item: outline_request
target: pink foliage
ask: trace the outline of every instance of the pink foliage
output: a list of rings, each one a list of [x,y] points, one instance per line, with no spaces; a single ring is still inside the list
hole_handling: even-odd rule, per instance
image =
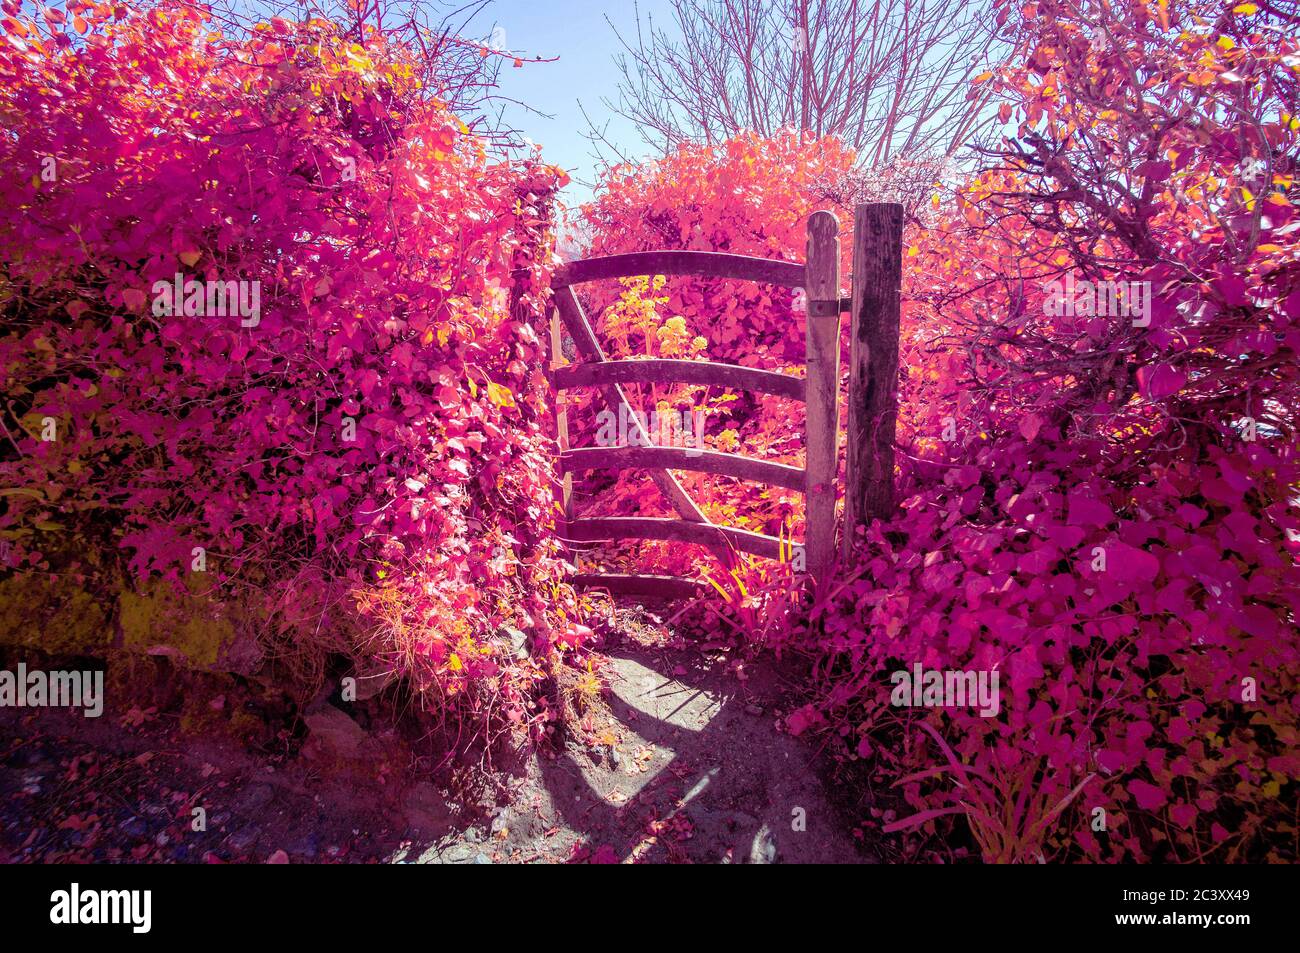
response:
[[[85,37],[10,28],[0,40],[0,107],[6,116],[0,206],[6,325],[0,348],[7,405],[3,484],[24,489],[6,497],[0,528],[14,543],[9,560],[49,569],[40,553],[63,552],[56,569],[96,564],[85,552],[120,550],[132,575],[180,580],[195,573],[198,546],[215,593],[254,593],[309,641],[324,612],[360,610],[352,652],[440,683],[453,694],[465,679],[499,680],[508,665],[524,688],[539,672],[507,661],[491,636],[503,622],[537,627],[539,653],[568,632],[561,564],[553,538],[550,446],[538,418],[546,405],[540,343],[526,315],[538,309],[550,266],[548,197],[563,175],[546,165],[497,162],[457,117],[414,84],[407,55],[375,34],[349,45],[330,23],[274,21],[241,38],[223,37],[196,7],[167,3],[148,11],[76,5]],[[166,300],[178,274],[182,281],[256,283],[258,311],[214,315],[210,299]],[[518,717],[525,697],[513,689],[506,700]],[[57,439],[43,439],[43,419],[53,418]]]

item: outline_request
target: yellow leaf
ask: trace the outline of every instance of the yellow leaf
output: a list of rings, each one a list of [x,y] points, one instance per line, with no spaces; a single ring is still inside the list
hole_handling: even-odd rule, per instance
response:
[[[201,252],[197,250],[187,250],[179,254],[180,260],[188,267],[193,267],[201,257]]]
[[[457,654],[451,653],[449,660],[449,667],[451,671],[458,672],[462,670],[463,666],[461,661]]]
[[[44,531],[57,531],[63,529],[62,524],[51,521],[40,521],[35,524],[36,529]]]
[[[497,406],[507,406],[512,407],[516,405],[513,396],[509,390],[493,382],[489,382],[487,387],[489,399]]]
[[[1246,15],[1251,15],[1257,13],[1260,7],[1253,3],[1242,3],[1234,7],[1232,11],[1234,13]]]

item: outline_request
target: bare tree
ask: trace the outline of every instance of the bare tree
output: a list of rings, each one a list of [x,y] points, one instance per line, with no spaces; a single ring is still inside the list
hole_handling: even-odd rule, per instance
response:
[[[671,0],[675,29],[665,31],[638,11],[635,39],[618,34],[625,51],[615,59],[621,74],[618,102],[605,105],[637,124],[648,144],[668,152],[684,141],[716,142],[748,129],[767,134],[786,126],[842,137],[870,167],[883,167],[903,155],[951,156],[988,122],[984,96],[970,98],[971,80],[1006,53],[985,0],[725,0]]]

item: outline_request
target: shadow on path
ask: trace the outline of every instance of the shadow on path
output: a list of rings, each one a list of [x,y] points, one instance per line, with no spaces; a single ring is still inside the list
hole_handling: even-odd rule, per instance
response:
[[[603,850],[605,860],[652,862],[865,862],[832,809],[810,762],[813,751],[801,741],[778,730],[770,707],[779,690],[774,669],[759,667],[742,684],[726,664],[708,662],[697,652],[639,645],[630,641],[608,653],[612,679],[610,707],[619,741],[596,758],[574,745],[559,758],[538,758],[541,777],[557,820],[580,834],[592,851]]]

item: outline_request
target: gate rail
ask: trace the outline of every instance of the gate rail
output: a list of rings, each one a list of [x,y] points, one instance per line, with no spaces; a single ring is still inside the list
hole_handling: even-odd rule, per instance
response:
[[[855,218],[854,285],[851,297],[841,297],[839,221],[833,213],[819,210],[808,219],[806,263],[700,251],[648,251],[579,260],[557,267],[552,280],[555,308],[550,321],[551,380],[557,392],[557,418],[565,539],[588,543],[628,539],[668,540],[707,546],[729,567],[737,551],[776,559],[792,544],[777,537],[711,523],[670,471],[683,470],[726,475],[803,492],[806,502],[804,549],[807,572],[820,582],[828,577],[835,559],[840,313],[852,309],[849,477],[885,483],[846,494],[846,508],[857,514],[850,526],[892,509],[892,451],[898,332],[898,278],[901,272],[901,207],[896,205],[859,206]],[[726,363],[666,359],[608,360],[571,287],[591,281],[646,275],[689,275],[746,280],[805,290],[807,302],[805,378]],[[661,382],[724,386],[805,402],[805,468],[727,453],[653,445],[637,414],[627,414],[641,445],[570,449],[564,390],[595,387],[619,416],[632,409],[621,384]],[[573,518],[572,473],[590,469],[647,469],[679,518],[617,517]],[[672,576],[579,573],[575,583],[621,593],[678,597],[692,592],[698,583]],[[561,329],[567,330],[583,363],[564,364]],[[892,316],[892,339],[879,354],[871,341],[888,331]],[[892,311],[889,282],[893,275]]]

